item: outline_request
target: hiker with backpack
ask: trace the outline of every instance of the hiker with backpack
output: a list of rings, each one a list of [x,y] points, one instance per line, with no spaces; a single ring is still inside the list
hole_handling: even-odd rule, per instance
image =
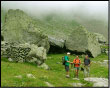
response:
[[[90,74],[90,66],[91,62],[87,54],[84,59],[84,77],[87,77],[88,76],[89,78]]]
[[[80,69],[81,59],[80,61],[79,56],[75,56],[77,57],[73,60],[74,61],[70,63],[73,64],[74,64],[75,71],[75,75],[74,76],[78,78],[78,73]]]
[[[69,78],[70,77],[69,74],[69,63],[70,65],[69,57],[70,53],[68,51],[67,56],[65,56],[61,59],[63,59],[63,64],[65,67],[66,73],[66,77]]]

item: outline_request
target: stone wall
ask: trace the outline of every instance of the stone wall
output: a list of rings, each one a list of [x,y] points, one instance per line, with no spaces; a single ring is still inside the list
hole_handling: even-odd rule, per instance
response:
[[[46,49],[42,48],[44,47],[39,47],[33,44],[26,43],[24,44],[18,44],[20,45],[13,43],[8,43],[4,41],[2,41],[1,44],[1,56],[5,57],[10,58],[13,60],[11,61],[20,62],[34,62],[38,65],[41,65],[46,59]]]

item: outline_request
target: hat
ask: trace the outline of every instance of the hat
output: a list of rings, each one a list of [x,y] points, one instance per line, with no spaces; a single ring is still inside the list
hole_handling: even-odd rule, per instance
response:
[[[70,55],[70,52],[67,52],[68,55]]]

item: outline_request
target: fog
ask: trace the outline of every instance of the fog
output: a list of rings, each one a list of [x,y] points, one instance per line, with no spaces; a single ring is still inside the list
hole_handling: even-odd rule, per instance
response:
[[[58,14],[56,15],[64,19],[70,20],[74,20],[80,24],[84,26],[89,30],[87,31],[96,32],[102,34],[107,38],[108,38],[108,1],[2,1],[1,4],[2,9],[5,9],[3,10],[8,11],[10,9],[20,9],[27,13],[29,15],[33,17],[34,18],[41,19],[50,14]]]
[[[82,17],[86,19],[95,19],[102,20],[107,22],[108,18],[108,1],[2,1],[1,4],[2,8],[6,10],[11,9],[20,9],[24,11],[32,16],[39,18],[41,18],[51,13],[54,13],[59,14],[63,16],[64,16],[69,19],[74,18],[74,16],[78,16],[82,18]]]

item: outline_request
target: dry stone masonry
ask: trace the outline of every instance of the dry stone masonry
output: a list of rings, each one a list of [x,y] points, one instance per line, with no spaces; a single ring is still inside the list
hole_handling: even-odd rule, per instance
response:
[[[9,43],[2,41],[1,44],[1,54],[4,58],[5,57],[12,59],[12,61],[19,62],[34,62],[38,65],[41,65],[46,59],[46,49],[42,47],[39,47],[33,44],[30,45],[29,43],[21,44],[18,45],[17,43],[17,45],[13,43],[14,44],[10,43]]]

